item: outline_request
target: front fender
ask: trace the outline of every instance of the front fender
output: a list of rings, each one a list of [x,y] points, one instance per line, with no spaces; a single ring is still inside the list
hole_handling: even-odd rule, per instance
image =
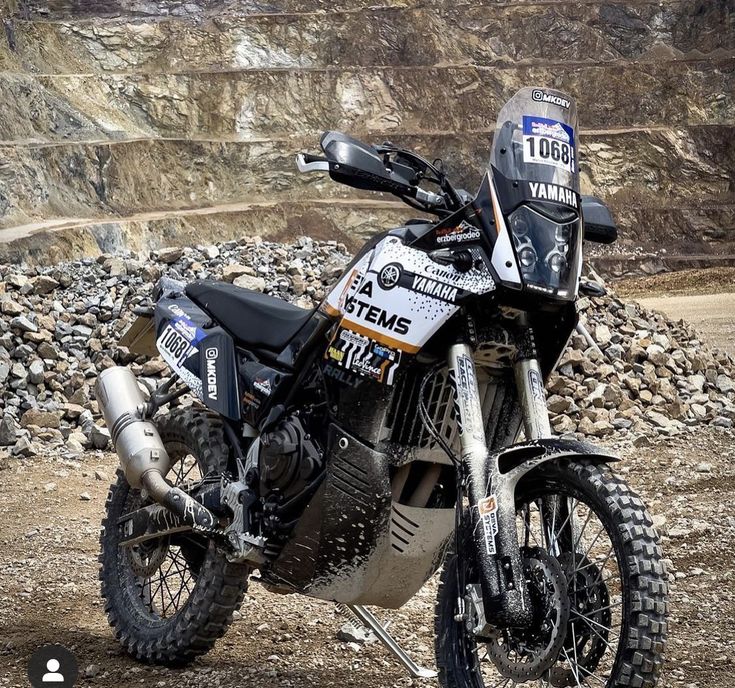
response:
[[[566,458],[571,459],[578,457],[597,462],[616,462],[620,460],[618,456],[603,448],[586,441],[556,437],[552,437],[524,442],[509,446],[491,454],[489,464],[495,470],[491,470],[491,481],[503,483],[507,486],[513,488],[523,475],[549,460]]]

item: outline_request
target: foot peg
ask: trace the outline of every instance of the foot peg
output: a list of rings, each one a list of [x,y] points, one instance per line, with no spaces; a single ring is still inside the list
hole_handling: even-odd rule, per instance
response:
[[[340,612],[355,619],[373,631],[382,644],[388,649],[409,672],[414,678],[434,678],[438,675],[436,671],[418,666],[399,645],[386,629],[371,612],[361,605],[346,605],[340,604],[336,606]]]

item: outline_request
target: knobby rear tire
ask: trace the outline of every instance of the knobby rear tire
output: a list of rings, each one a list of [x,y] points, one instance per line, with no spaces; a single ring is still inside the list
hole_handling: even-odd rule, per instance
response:
[[[212,541],[201,543],[206,548],[198,568],[192,591],[181,609],[168,619],[156,619],[154,614],[148,614],[135,596],[141,585],[134,583],[135,575],[126,564],[126,560],[118,544],[120,537],[116,524],[137,492],[132,489],[119,469],[116,481],[111,487],[106,504],[106,514],[102,524],[100,566],[101,591],[108,620],[117,638],[127,652],[138,660],[171,666],[181,666],[208,652],[232,622],[233,614],[240,606],[247,587],[249,569],[246,565],[230,563],[222,553],[217,551]],[[229,453],[221,421],[215,416],[203,410],[189,408],[176,410],[155,420],[165,447],[176,446],[181,451],[184,447],[197,461],[201,473],[226,471]]]
[[[517,502],[522,501],[524,491],[540,483],[553,485],[568,484],[593,501],[608,519],[609,536],[616,546],[622,582],[625,589],[621,638],[607,687],[654,688],[660,675],[667,632],[667,576],[657,535],[651,518],[642,501],[623,480],[616,476],[608,465],[584,461],[546,463],[523,480],[517,488]],[[457,557],[452,553],[443,568],[435,613],[435,647],[440,683],[443,688],[484,688],[484,683],[476,664],[477,656],[469,646],[464,625],[454,620],[457,607]],[[540,685],[537,681],[519,685]]]

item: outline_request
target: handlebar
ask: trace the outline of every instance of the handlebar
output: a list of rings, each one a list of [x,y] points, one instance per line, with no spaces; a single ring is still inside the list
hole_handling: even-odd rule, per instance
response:
[[[342,164],[328,158],[306,153],[297,153],[296,158],[297,169],[303,173],[328,173],[335,180],[357,188],[393,193],[408,205],[418,210],[441,216],[450,214],[460,203],[460,198],[441,171],[432,164],[410,151],[399,149],[387,143],[373,150],[384,159],[385,175],[365,169],[357,165]],[[442,192],[436,193],[420,187],[418,182],[423,179],[440,186]]]
[[[320,172],[330,172],[330,166],[329,161],[325,158],[305,153],[299,153],[296,157],[296,162],[298,170],[303,173]],[[417,186],[412,189],[414,192],[413,197],[420,202],[432,206],[438,206],[443,204],[445,200],[443,196],[423,189]]]

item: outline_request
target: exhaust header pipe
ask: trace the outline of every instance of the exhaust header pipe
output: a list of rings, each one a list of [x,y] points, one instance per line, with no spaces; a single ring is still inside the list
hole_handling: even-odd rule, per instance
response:
[[[164,478],[171,466],[170,459],[155,425],[145,418],[146,403],[133,373],[128,368],[119,366],[106,369],[99,374],[95,389],[97,398],[126,478],[132,487],[147,490],[152,499],[164,506],[179,518],[182,525],[187,525],[196,530],[205,530],[213,528],[216,522],[214,515],[205,507],[180,489],[169,485]]]

